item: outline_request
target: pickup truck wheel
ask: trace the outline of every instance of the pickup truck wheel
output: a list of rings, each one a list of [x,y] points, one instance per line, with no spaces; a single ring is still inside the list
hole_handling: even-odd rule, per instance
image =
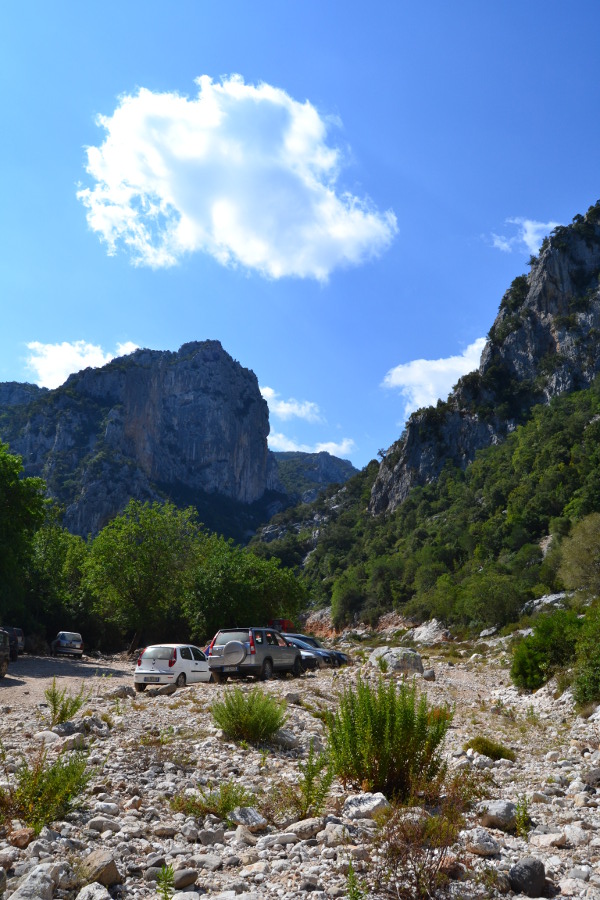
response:
[[[273,662],[269,659],[264,659],[261,675],[261,680],[270,680],[273,675]]]

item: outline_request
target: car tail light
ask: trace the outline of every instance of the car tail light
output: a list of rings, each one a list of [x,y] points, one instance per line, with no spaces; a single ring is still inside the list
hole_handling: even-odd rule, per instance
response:
[[[217,635],[215,634],[209,646],[207,655],[211,656],[212,655],[212,651]]]
[[[177,650],[174,648],[172,652],[172,655],[168,662],[168,667],[173,667],[176,661],[177,657]]]
[[[142,661],[142,658],[146,648],[144,648],[140,653],[138,658],[137,661],[137,665],[140,666]]]
[[[253,635],[251,631],[250,630],[249,634],[250,654],[253,655],[257,652],[256,651]]]

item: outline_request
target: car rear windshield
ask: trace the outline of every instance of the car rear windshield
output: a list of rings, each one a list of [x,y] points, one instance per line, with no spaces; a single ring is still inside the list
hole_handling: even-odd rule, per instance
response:
[[[76,633],[64,633],[64,640],[72,642],[81,642],[82,639],[80,634]]]
[[[171,659],[173,652],[173,648],[164,646],[158,647],[159,646],[146,649],[143,654],[143,659],[164,659],[166,660]]]
[[[239,641],[243,643],[249,640],[249,629],[244,629],[242,630],[235,630],[218,632],[214,642],[214,646],[222,646],[231,641]]]

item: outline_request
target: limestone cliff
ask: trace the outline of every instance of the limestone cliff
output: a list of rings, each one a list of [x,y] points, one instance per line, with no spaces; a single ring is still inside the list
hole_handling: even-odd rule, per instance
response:
[[[70,377],[63,386],[51,391],[13,383],[0,385],[0,438],[23,457],[26,474],[43,476],[51,493],[65,508],[64,525],[77,534],[95,533],[133,497],[146,501],[175,496],[217,495],[236,504],[253,504],[265,494],[270,463],[266,440],[269,432],[268,407],[259,390],[255,374],[232,359],[216,340],[184,344],[178,352],[139,350],[98,369],[87,369]]]
[[[399,440],[390,447],[383,460],[371,493],[370,510],[374,515],[393,511],[406,497],[413,486],[425,484],[437,478],[447,461],[464,468],[473,459],[477,450],[500,441],[526,417],[533,404],[550,401],[555,395],[589,386],[600,371],[600,206],[599,202],[584,216],[576,216],[571,226],[560,226],[544,241],[538,258],[532,260],[530,274],[516,279],[502,299],[498,315],[489,333],[478,370],[462,378],[444,403],[414,412]]]

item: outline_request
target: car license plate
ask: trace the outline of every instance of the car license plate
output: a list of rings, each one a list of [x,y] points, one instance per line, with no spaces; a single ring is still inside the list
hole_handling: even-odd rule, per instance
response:
[[[232,665],[230,666],[223,666],[222,672],[233,672],[237,671],[237,666]]]
[[[149,683],[157,683],[159,682],[159,678],[155,676],[145,676],[144,678],[144,682]]]

